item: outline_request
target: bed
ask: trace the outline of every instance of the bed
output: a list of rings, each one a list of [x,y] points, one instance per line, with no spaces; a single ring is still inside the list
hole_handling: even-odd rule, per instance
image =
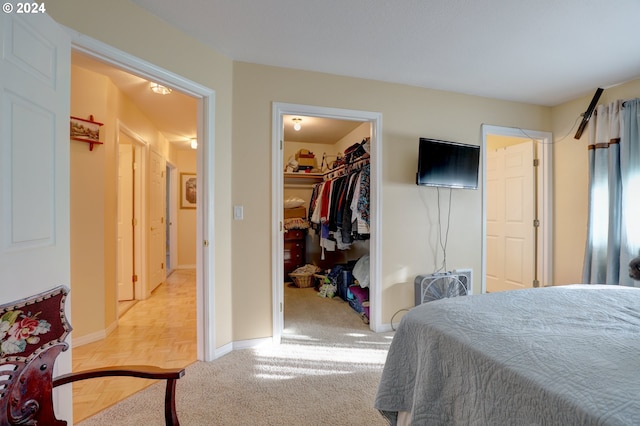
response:
[[[571,285],[467,296],[439,300],[418,306],[404,316],[394,336],[380,382],[374,405],[392,424],[445,425],[621,425],[640,424],[640,288],[615,286]]]

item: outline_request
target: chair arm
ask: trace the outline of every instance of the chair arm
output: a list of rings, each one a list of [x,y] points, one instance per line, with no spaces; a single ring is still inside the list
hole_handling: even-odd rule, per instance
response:
[[[179,422],[177,417],[175,403],[175,392],[176,380],[184,376],[186,369],[168,369],[144,365],[127,365],[123,366],[119,366],[99,368],[66,374],[53,379],[53,387],[55,387],[77,381],[100,377],[115,376],[125,376],[149,379],[162,380],[167,380],[165,395],[165,417],[166,425],[171,425],[178,426]]]
[[[184,376],[185,372],[185,368],[179,369],[168,369],[144,365],[126,365],[122,366],[105,367],[75,372],[59,376],[53,379],[53,386],[55,387],[77,381],[82,380],[100,377],[115,376],[125,376],[161,380],[178,379]]]

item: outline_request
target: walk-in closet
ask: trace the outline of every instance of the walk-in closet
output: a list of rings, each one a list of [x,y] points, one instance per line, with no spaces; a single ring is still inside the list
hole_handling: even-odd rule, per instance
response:
[[[365,325],[369,323],[370,220],[370,175],[371,123],[285,114],[283,118],[284,130],[283,152],[284,178],[283,197],[284,201],[283,265],[285,285],[285,312],[295,309],[298,292],[314,292],[317,296],[318,303],[344,303],[345,315],[359,315]],[[313,322],[322,318],[310,318]]]

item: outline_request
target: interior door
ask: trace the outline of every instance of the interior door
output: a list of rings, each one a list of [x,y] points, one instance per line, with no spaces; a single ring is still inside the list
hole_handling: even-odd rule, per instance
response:
[[[21,15],[13,13],[1,13],[0,18],[0,42],[2,46],[0,64],[0,302],[8,302],[40,292],[61,284],[71,287],[70,276],[70,176],[69,124],[70,106],[70,38],[49,16],[42,14]],[[59,418],[71,419],[71,387],[67,386],[55,395],[56,413]],[[56,363],[56,373],[71,372],[71,350],[61,355]]]
[[[535,265],[535,196],[534,145],[533,141],[529,141],[487,152],[487,228],[486,245],[487,249],[486,274],[486,291],[491,292],[533,287]]]
[[[166,256],[166,233],[164,216],[166,199],[165,172],[166,166],[164,157],[161,154],[154,151],[150,151],[150,180],[149,203],[150,227],[149,240],[150,244],[149,251],[149,258],[150,292],[166,280],[166,270],[165,266]]]
[[[118,301],[134,300],[134,264],[133,260],[134,254],[133,248],[134,208],[133,198],[134,194],[134,165],[133,151],[134,147],[126,134],[120,132],[119,141],[118,186],[118,197],[117,201],[118,205],[117,218],[117,247],[118,257],[117,259]]]

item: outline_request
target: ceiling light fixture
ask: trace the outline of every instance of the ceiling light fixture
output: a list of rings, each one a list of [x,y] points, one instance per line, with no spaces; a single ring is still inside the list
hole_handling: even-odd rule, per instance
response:
[[[191,148],[193,149],[197,149],[198,143],[197,144],[197,139],[191,139],[190,144]]]
[[[297,117],[295,118],[293,118],[292,121],[294,122],[294,126],[293,126],[295,131],[299,131],[301,128],[300,121],[301,123],[302,119]]]
[[[165,95],[169,94],[173,91],[169,88],[161,85],[157,83],[150,83],[150,88],[153,92],[158,94]]]

